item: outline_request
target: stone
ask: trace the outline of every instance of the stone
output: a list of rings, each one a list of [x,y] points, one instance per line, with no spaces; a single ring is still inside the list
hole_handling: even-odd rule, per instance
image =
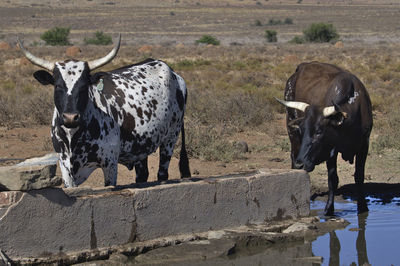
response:
[[[54,153],[42,157],[29,159],[18,164],[11,166],[0,167],[0,191],[27,191],[35,189],[40,189],[50,187],[55,187],[61,185],[62,182],[60,177],[55,176],[57,166],[58,156]]]
[[[283,62],[283,63],[290,64],[297,64],[301,61],[299,59],[296,55],[290,54],[292,55],[288,55],[284,57]]]
[[[74,57],[81,53],[81,49],[77,46],[71,46],[66,48],[66,56],[70,57]]]
[[[0,50],[4,51],[11,50],[12,47],[11,46],[9,43],[2,41],[0,43]]]
[[[174,264],[185,261],[198,261],[215,258],[223,256],[227,256],[233,253],[236,245],[234,241],[230,240],[223,240],[214,239],[207,241],[197,241],[185,243],[184,244],[171,246],[159,249],[152,250],[136,257],[134,261],[137,263],[146,264]]]
[[[149,243],[141,249],[147,251],[157,243],[180,245],[185,238],[187,242],[192,239],[207,240],[187,247],[191,255],[199,257],[203,255],[190,250],[206,249],[209,243],[218,243],[226,236],[219,230],[225,230],[229,238],[231,228],[257,224],[289,218],[297,218],[309,215],[310,191],[310,182],[308,174],[302,170],[280,170],[262,169],[248,173],[200,179],[171,180],[161,184],[157,182],[149,183],[142,187],[134,185],[128,187],[82,188],[48,188],[23,192],[0,192],[0,197],[4,204],[0,208],[0,248],[13,260],[20,258],[38,258],[44,253],[56,255],[62,253],[68,254],[80,252],[100,252],[89,257],[95,259],[108,253],[109,248],[130,243],[136,254],[141,253],[139,243]],[[217,250],[209,249],[210,256],[228,255],[232,250],[229,243],[226,247]],[[275,237],[272,233],[260,232],[268,239]],[[25,167],[29,167],[35,160],[20,163]],[[41,160],[43,164],[52,160],[52,156]],[[207,234],[208,239],[196,235]],[[172,237],[184,236],[175,241]],[[206,234],[212,229],[216,232]]]
[[[337,42],[333,45],[337,48],[344,48],[344,45],[342,41],[339,41]]]
[[[151,53],[152,51],[152,46],[148,45],[145,45],[141,46],[138,50],[138,52],[143,53]]]
[[[281,232],[285,233],[291,233],[305,231],[309,229],[309,225],[302,223],[295,223],[293,224],[286,229]]]

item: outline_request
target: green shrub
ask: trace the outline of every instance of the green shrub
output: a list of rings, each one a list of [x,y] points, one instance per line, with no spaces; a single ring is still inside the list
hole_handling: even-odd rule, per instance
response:
[[[220,43],[220,41],[216,38],[210,35],[204,35],[198,40],[196,40],[196,42],[197,44],[202,43],[206,44],[219,45]]]
[[[292,40],[289,41],[289,43],[296,44],[301,44],[305,43],[305,42],[304,38],[299,36],[295,36]]]
[[[282,24],[282,21],[278,19],[277,20],[273,19],[269,19],[268,25],[272,26],[273,25],[278,25]]]
[[[273,30],[266,30],[266,32],[265,36],[268,42],[277,42],[277,32]]]
[[[92,38],[85,38],[84,40],[85,44],[102,45],[107,45],[112,44],[112,37],[109,35],[105,34],[101,31],[98,31],[94,34],[96,35]]]
[[[59,45],[69,45],[68,36],[69,36],[70,28],[56,27],[53,28],[45,32],[41,35],[41,39],[45,41],[46,45],[50,45],[54,46]]]
[[[261,21],[257,19],[254,24],[256,26],[262,26],[262,22]]]
[[[287,18],[284,20],[284,24],[293,24],[293,20],[291,18]]]
[[[320,43],[325,42],[329,42],[332,40],[338,39],[339,35],[333,25],[321,22],[322,23],[314,23],[309,27],[303,31],[304,37],[307,42],[315,42]]]

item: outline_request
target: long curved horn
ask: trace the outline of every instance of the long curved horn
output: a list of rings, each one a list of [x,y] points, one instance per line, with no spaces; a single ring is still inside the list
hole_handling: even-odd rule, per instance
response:
[[[17,38],[18,44],[22,52],[29,61],[36,65],[48,70],[52,72],[54,68],[55,65],[54,62],[52,62],[39,58],[35,56],[25,49],[20,40],[18,36]]]
[[[337,111],[336,111],[334,106],[328,106],[330,107],[326,107],[323,109],[323,113],[324,117],[327,117],[333,115],[337,113]]]
[[[296,109],[301,111],[304,112],[305,110],[309,105],[309,104],[303,102],[291,101],[287,101],[281,100],[277,98],[275,98],[278,102],[287,107]]]
[[[88,62],[89,69],[92,70],[96,69],[110,62],[117,54],[120,47],[121,38],[121,34],[119,34],[119,36],[118,40],[113,49],[110,53],[105,56],[105,57]]]

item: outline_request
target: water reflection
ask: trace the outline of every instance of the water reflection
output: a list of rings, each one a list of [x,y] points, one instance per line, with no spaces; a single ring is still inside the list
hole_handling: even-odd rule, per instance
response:
[[[358,215],[358,234],[356,242],[357,257],[358,259],[358,265],[362,265],[365,263],[369,264],[369,262],[367,252],[366,240],[365,236],[366,226],[366,221],[368,217],[368,212],[366,212]]]
[[[365,265],[363,264],[369,265],[367,250],[366,240],[365,236],[366,226],[366,221],[368,217],[368,211],[358,215],[358,228],[356,229],[358,232],[356,243],[356,249],[357,253],[358,265]],[[339,239],[335,231],[329,233],[329,248],[330,252],[329,257],[329,265],[332,266],[340,265],[340,251],[341,247]]]
[[[398,246],[394,243],[397,243],[400,236],[399,230],[400,222],[400,211],[399,204],[400,198],[393,198],[389,203],[386,199],[366,197],[370,211],[359,214],[357,214],[357,204],[349,201],[348,203],[338,203],[336,215],[349,221],[350,225],[345,230],[336,230],[318,238],[312,245],[313,256],[323,256],[323,265],[397,265],[400,261],[398,254]],[[312,203],[312,208],[317,210],[322,220],[326,218],[323,215],[324,202],[316,201]]]

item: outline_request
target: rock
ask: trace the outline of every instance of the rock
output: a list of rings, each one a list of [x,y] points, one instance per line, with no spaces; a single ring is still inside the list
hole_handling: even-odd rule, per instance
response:
[[[0,43],[0,50],[4,51],[7,50],[11,50],[12,47],[11,46],[9,43],[2,41]]]
[[[343,42],[341,41],[336,42],[334,45],[336,48],[344,48]]]
[[[298,223],[295,223],[290,226],[286,229],[281,232],[283,233],[292,233],[302,231],[308,230],[309,228],[310,227],[306,224],[297,222]]]
[[[238,141],[240,142],[235,142],[234,145],[235,149],[240,152],[243,153],[247,153],[249,151],[248,144],[244,141]]]
[[[190,261],[199,261],[201,260],[215,258],[223,256],[227,256],[235,252],[236,243],[232,240],[212,239],[214,240],[202,241],[195,241],[153,250],[150,251],[135,257],[135,263],[144,264],[150,264],[154,265],[159,264],[178,264],[179,262]]]
[[[35,189],[39,189],[58,186],[62,183],[61,178],[55,175],[57,166],[58,156],[54,153],[37,158],[33,158],[12,166],[0,167],[0,191],[14,190],[21,191],[27,191]]]
[[[300,60],[299,59],[296,55],[288,55],[284,57],[283,62],[283,63],[290,64],[295,64],[299,63]]]
[[[81,49],[77,46],[69,46],[71,47],[67,47],[66,52],[65,51],[66,55],[66,56],[70,57],[74,57],[81,53]]]
[[[141,53],[148,53],[152,52],[152,46],[148,45],[144,45],[142,46],[137,50]]]
[[[122,254],[113,254],[111,255],[110,256],[108,262],[111,263],[113,263],[123,265],[127,263],[128,263],[129,258],[126,256]]]

